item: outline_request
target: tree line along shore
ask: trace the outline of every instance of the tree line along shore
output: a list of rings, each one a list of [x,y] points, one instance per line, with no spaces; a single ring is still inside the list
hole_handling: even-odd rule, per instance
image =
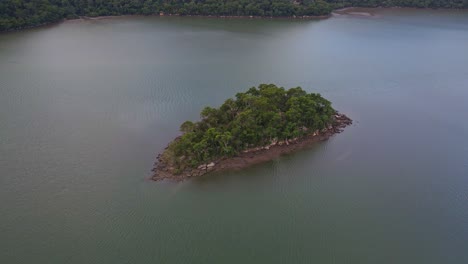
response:
[[[274,17],[296,17],[325,16],[330,15],[333,10],[348,7],[398,7],[435,8],[454,8],[459,9],[468,8],[468,0],[1,0],[0,5],[0,31],[10,31],[38,26],[56,22],[66,19],[73,19],[81,17],[113,16],[126,15],[151,15],[168,14],[206,16]]]
[[[174,179],[184,179],[188,177],[199,176],[211,171],[235,168],[242,168],[262,161],[266,161],[300,146],[305,146],[313,142],[326,139],[336,133],[340,133],[344,127],[352,123],[351,119],[333,109],[330,102],[317,93],[308,93],[298,86],[287,90],[272,84],[262,84],[257,87],[253,87],[242,93],[237,93],[235,97],[226,100],[219,108],[206,107],[200,112],[201,120],[197,122],[186,121],[181,125],[180,129],[183,134],[170,143],[163,153],[158,156],[155,166],[153,179],[160,180],[169,178]]]

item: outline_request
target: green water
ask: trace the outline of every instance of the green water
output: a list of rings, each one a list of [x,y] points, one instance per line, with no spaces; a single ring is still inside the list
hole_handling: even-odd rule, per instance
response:
[[[468,13],[459,11],[383,10],[374,18],[342,16],[320,21],[260,20],[158,17],[123,18],[65,23],[49,27],[0,35],[0,263],[370,263],[468,263]],[[356,121],[345,132],[307,150],[241,171],[213,175],[180,183],[148,181],[154,158],[177,133],[179,124],[188,119],[196,120],[203,105],[218,106],[226,98],[259,83],[275,83],[286,87],[301,86],[306,90],[319,92]]]

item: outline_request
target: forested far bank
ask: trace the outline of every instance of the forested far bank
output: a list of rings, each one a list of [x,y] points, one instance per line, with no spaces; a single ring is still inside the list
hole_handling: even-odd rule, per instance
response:
[[[332,10],[334,6],[322,0],[305,0],[301,1],[279,0],[197,0],[190,1],[185,0],[1,0],[0,5],[0,31],[19,29],[58,21],[65,19],[77,18],[81,16],[87,16],[91,17],[100,16],[129,15],[149,15],[160,14],[197,15],[206,16],[210,15],[229,16],[265,16],[269,17],[310,16],[328,15]]]
[[[0,31],[14,30],[56,22],[65,19],[77,18],[81,16],[90,16],[88,17],[119,15],[150,15],[163,13],[168,14],[191,15],[243,16],[287,17],[300,16],[321,16],[330,14],[333,9],[352,6],[361,7],[393,6],[427,8],[468,8],[468,0],[1,0],[0,5]]]

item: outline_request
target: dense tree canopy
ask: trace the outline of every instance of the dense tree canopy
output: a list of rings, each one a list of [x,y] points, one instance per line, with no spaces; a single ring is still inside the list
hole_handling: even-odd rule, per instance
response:
[[[17,29],[59,21],[65,18],[73,18],[81,16],[99,16],[133,14],[141,14],[145,15],[158,14],[162,12],[170,14],[191,15],[259,16],[308,16],[327,15],[335,8],[347,6],[364,6],[368,7],[383,6],[398,6],[444,8],[468,8],[468,0],[0,0],[0,31]]]
[[[170,164],[180,171],[223,157],[231,156],[249,148],[269,145],[273,142],[288,140],[306,135],[330,125],[333,121],[335,110],[331,107],[331,103],[325,99],[320,94],[308,93],[298,87],[287,90],[283,88],[272,85],[261,84],[258,88],[253,87],[244,93],[238,93],[234,99],[228,99],[218,108],[205,107],[201,113],[201,121],[195,123],[187,121],[181,125],[182,136],[170,144],[163,156],[166,163]]]

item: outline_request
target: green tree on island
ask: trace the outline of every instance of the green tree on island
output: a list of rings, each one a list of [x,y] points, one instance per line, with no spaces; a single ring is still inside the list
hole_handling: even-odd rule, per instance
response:
[[[272,84],[261,84],[258,88],[252,87],[247,92],[236,94],[235,99],[228,99],[218,108],[206,107],[201,112],[201,120],[197,122],[185,121],[180,128],[183,134],[169,145],[162,157],[165,162],[172,165],[180,172],[187,168],[194,168],[202,164],[224,157],[229,157],[237,154],[246,149],[270,145],[272,142],[296,139],[313,133],[318,130],[322,130],[331,124],[336,111],[331,107],[331,103],[319,94],[309,93],[298,87],[287,90]]]

